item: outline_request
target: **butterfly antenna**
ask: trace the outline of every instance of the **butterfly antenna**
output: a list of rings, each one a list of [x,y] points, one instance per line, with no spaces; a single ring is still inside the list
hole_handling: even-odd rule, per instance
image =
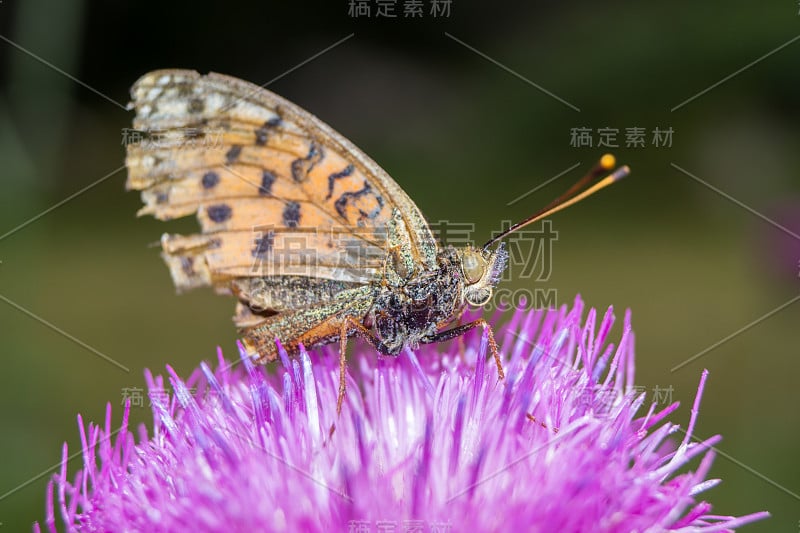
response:
[[[483,247],[483,250],[514,232],[528,225],[543,219],[576,203],[609,186],[627,176],[630,172],[630,168],[626,165],[618,168],[609,174],[608,173],[617,164],[614,156],[606,153],[595,166],[583,177],[570,187],[567,191],[536,213],[512,226],[498,235],[491,238]]]

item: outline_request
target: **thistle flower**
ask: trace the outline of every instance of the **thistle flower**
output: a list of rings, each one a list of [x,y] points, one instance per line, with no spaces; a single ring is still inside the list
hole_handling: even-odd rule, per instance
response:
[[[737,517],[710,515],[711,506],[696,497],[720,481],[706,478],[719,436],[695,444],[691,438],[707,373],[702,375],[687,430],[664,420],[678,405],[639,411],[646,399],[634,386],[633,337],[628,312],[618,346],[606,342],[614,319],[610,308],[599,322],[593,308],[583,322],[583,303],[578,297],[571,309],[516,312],[500,332],[507,379],[498,380],[496,367],[487,361],[487,337],[466,337],[465,342],[426,346],[392,360],[377,360],[372,350],[357,348],[342,415],[337,417],[338,360],[333,350],[302,352],[298,361],[282,355],[282,367],[272,376],[241,355],[241,364],[227,365],[220,352],[215,372],[205,363],[184,382],[168,367],[171,400],[152,394],[153,431],[140,427],[137,440],[127,427],[130,404],[126,404],[120,431],[112,431],[109,405],[104,426],[80,424],[84,466],[69,480],[66,465],[69,450],[64,445],[62,469],[49,483],[45,528],[55,532],[57,513],[70,529],[86,531],[362,531],[391,530],[402,531],[721,531],[765,517],[766,512]],[[151,391],[164,390],[164,378],[145,374]]]

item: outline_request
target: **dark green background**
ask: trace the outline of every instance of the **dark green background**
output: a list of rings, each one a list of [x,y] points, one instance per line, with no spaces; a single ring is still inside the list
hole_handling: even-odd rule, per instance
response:
[[[798,323],[800,303],[790,305],[673,373],[669,371],[800,294],[800,241],[671,166],[675,164],[795,233],[800,233],[799,42],[792,43],[675,111],[673,107],[799,35],[798,2],[618,2],[534,2],[527,4],[453,1],[450,18],[411,20],[350,19],[346,0],[322,3],[252,2],[113,3],[72,0],[4,0],[0,5],[0,34],[117,102],[128,103],[128,86],[145,71],[173,66],[224,72],[262,85],[353,32],[356,36],[270,85],[271,89],[315,113],[370,154],[406,189],[430,219],[475,222],[481,243],[502,219],[521,219],[557,195],[602,153],[602,149],[569,147],[571,127],[674,128],[672,148],[647,148],[613,150],[634,171],[631,178],[557,217],[552,278],[546,283],[568,304],[579,291],[590,306],[632,309],[637,342],[638,382],[648,389],[672,387],[682,407],[671,419],[685,425],[702,368],[711,370],[696,435],[724,434],[711,475],[725,481],[706,495],[717,514],[743,514],[768,509],[774,517],[746,531],[797,531],[800,509],[800,493],[798,450]],[[77,413],[99,422],[110,400],[118,422],[123,387],[142,387],[144,367],[160,373],[168,362],[185,376],[220,345],[233,355],[232,303],[203,291],[177,296],[153,243],[163,231],[189,231],[193,220],[166,224],[134,217],[139,195],[124,192],[124,170],[0,241],[0,294],[130,368],[127,374],[0,300],[0,348],[2,355],[0,398],[0,521],[7,530],[26,529],[43,515],[45,482],[59,461],[63,440],[78,450]],[[130,126],[131,114],[5,42],[0,42],[0,236],[123,165],[120,129]],[[447,37],[446,31],[581,109],[578,113]],[[506,203],[579,161],[582,166],[509,208]],[[137,422],[150,418],[146,406],[133,413]],[[523,287],[531,280],[515,280],[506,286]],[[45,471],[49,472],[26,486],[14,488]]]

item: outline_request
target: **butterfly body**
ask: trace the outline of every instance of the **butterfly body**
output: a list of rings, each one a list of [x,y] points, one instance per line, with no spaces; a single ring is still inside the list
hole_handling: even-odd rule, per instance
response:
[[[183,70],[160,70],[143,75],[131,89],[136,141],[127,144],[128,189],[140,190],[144,207],[138,212],[166,220],[196,214],[202,232],[190,235],[162,235],[162,254],[178,291],[207,286],[238,299],[234,320],[243,335],[246,346],[256,360],[264,363],[278,358],[277,339],[291,356],[302,346],[309,348],[340,340],[340,373],[339,410],[344,396],[346,340],[360,335],[384,355],[398,355],[404,348],[451,339],[479,326],[484,329],[501,378],[504,373],[490,326],[482,319],[455,326],[467,305],[483,306],[489,299],[508,258],[502,246],[489,250],[497,237],[481,249],[441,247],[419,209],[391,177],[356,146],[307,111],[261,87],[228,76]]]
[[[278,357],[274,339],[285,339],[284,346],[292,356],[302,344],[308,348],[333,342],[345,331],[347,336],[362,335],[383,355],[396,356],[406,347],[416,348],[420,344],[435,342],[442,331],[461,317],[468,303],[484,303],[472,301],[476,294],[485,300],[489,297],[482,292],[491,290],[504,266],[506,258],[502,247],[495,253],[484,254],[474,249],[458,250],[449,246],[438,252],[436,268],[422,270],[412,261],[405,261],[402,250],[409,247],[410,242],[394,242],[399,252],[387,254],[382,280],[362,285],[299,277],[257,278],[249,281],[250,288],[247,298],[249,309],[284,310],[266,318],[259,325],[243,329],[247,346],[262,360],[269,361]],[[479,278],[471,280],[465,276],[463,253],[471,257],[476,254],[487,260],[479,266],[483,270]],[[348,321],[362,325],[363,329],[347,327]]]

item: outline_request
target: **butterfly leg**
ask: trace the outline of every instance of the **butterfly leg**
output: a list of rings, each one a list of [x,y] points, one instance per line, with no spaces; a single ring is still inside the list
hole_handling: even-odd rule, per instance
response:
[[[457,337],[458,349],[459,357],[462,362],[465,366],[467,365],[466,356],[466,346],[463,335]],[[459,317],[457,323],[456,327],[461,326],[463,317]]]
[[[339,387],[337,401],[337,418],[341,413],[346,387],[346,354],[348,331],[348,326],[352,323],[349,317],[346,317],[341,327],[340,332],[340,374]]]
[[[482,327],[486,333],[487,331],[489,347],[497,366],[498,374],[500,379],[504,379],[504,373],[497,345],[493,333],[492,329],[488,322],[481,318],[466,324],[460,325],[444,331],[442,331],[423,341],[426,344],[444,341],[459,337],[471,330],[477,327]]]
[[[347,339],[350,333],[354,333],[363,338],[380,353],[383,355],[396,355],[391,353],[386,345],[373,333],[360,322],[352,317],[348,316],[344,320],[340,329],[340,378],[337,405],[337,414],[340,416],[346,389],[346,357]]]

